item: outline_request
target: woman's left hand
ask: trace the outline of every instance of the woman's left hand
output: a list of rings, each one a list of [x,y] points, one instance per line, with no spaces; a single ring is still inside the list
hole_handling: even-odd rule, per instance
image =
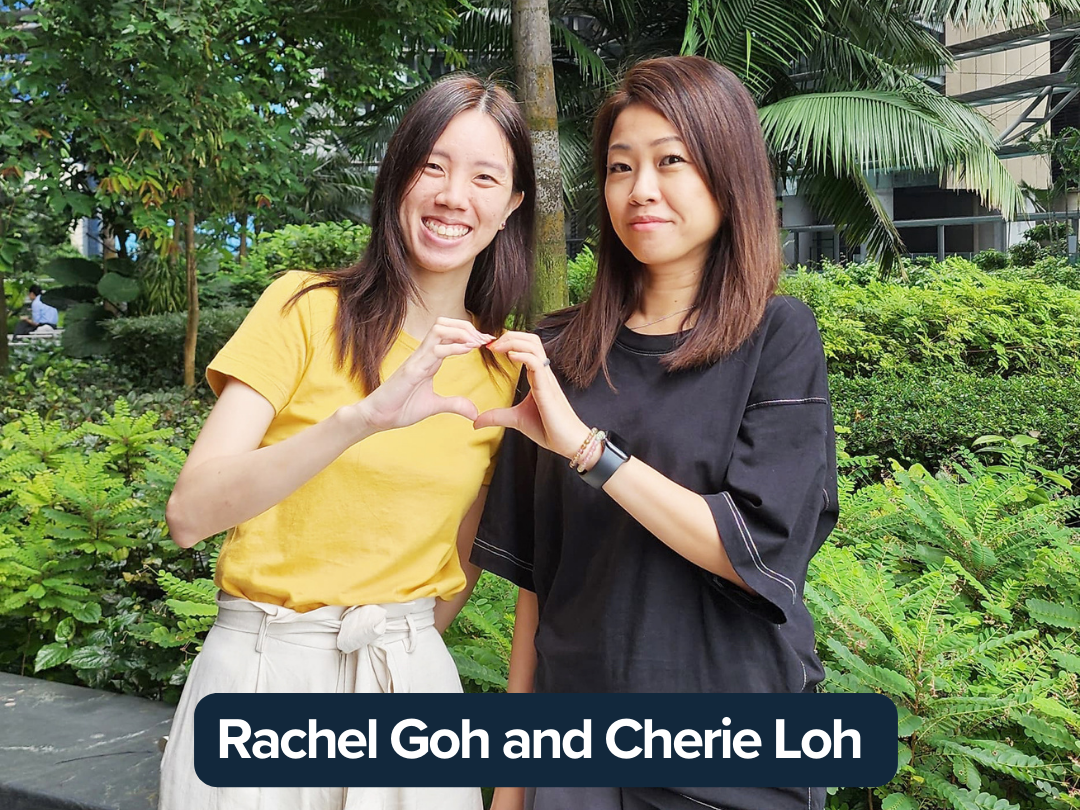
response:
[[[531,390],[520,403],[511,408],[493,409],[480,414],[473,424],[475,428],[501,426],[516,429],[540,446],[569,459],[576,454],[589,434],[589,429],[573,410],[551,368],[540,338],[534,334],[509,331],[487,346],[490,350],[506,354],[508,358],[525,366]]]

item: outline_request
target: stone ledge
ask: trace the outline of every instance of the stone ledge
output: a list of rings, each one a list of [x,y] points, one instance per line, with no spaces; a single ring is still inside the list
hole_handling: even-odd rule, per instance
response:
[[[161,756],[157,743],[168,731],[174,707],[154,701],[14,675],[0,672],[0,807],[4,810],[154,810],[157,804],[158,770]]]

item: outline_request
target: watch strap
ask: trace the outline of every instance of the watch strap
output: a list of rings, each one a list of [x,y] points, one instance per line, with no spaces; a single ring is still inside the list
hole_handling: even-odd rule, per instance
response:
[[[629,455],[617,448],[612,442],[610,433],[603,443],[603,447],[600,457],[591,469],[579,474],[584,481],[596,489],[601,489],[611,476],[629,459]]]

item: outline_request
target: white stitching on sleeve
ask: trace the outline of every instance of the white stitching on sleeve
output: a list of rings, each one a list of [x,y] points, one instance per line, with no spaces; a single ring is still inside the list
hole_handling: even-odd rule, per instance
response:
[[[792,594],[792,605],[796,603],[797,591],[793,581],[765,565],[761,558],[755,542],[750,533],[730,494],[726,491],[722,493],[726,498],[746,547],[750,554],[755,565],[762,574],[785,586]]]
[[[533,566],[517,558],[513,555],[491,544],[484,541],[477,537],[473,541],[484,550],[496,556],[500,557],[509,561],[518,567],[529,572],[533,572]]]

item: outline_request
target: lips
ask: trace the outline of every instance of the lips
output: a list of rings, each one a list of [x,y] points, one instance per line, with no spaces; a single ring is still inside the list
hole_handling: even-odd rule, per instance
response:
[[[443,238],[450,238],[448,239],[460,238],[471,232],[472,228],[463,224],[448,224],[432,218],[422,218],[422,223],[427,230]]]

